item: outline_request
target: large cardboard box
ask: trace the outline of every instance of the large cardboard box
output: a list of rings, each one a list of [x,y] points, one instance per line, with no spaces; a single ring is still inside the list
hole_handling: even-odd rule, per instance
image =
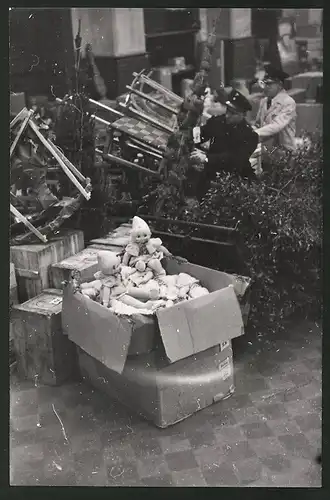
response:
[[[76,230],[61,229],[57,235],[52,237],[48,243],[44,244],[31,244],[10,246],[11,261],[14,263],[18,280],[18,290],[20,303],[38,295],[45,289],[50,287],[49,274],[49,269],[51,265],[60,261],[81,251],[84,247],[84,237],[82,231]]]
[[[179,376],[181,368],[187,363],[188,368],[195,356],[199,360],[198,373],[202,374],[203,358],[211,356],[208,366],[215,366],[222,361],[212,349],[244,333],[244,328],[241,310],[238,298],[243,297],[249,286],[249,279],[231,275],[189,263],[180,264],[173,259],[164,259],[163,264],[168,274],[177,274],[184,272],[196,277],[212,293],[203,297],[178,304],[170,308],[157,311],[156,315],[152,317],[138,315],[130,317],[118,317],[108,309],[84,296],[78,292],[74,293],[71,283],[65,288],[62,315],[62,324],[70,339],[94,360],[87,363],[100,368],[102,364],[106,373],[117,379],[112,373],[127,374],[127,366],[131,366],[131,354],[152,351],[149,356],[156,356],[155,352],[163,349],[163,355],[152,363],[148,361],[152,367],[160,367],[158,360],[165,359],[168,366],[174,365],[173,371]],[[196,411],[185,397],[185,387],[180,397],[184,399],[183,410],[184,418]],[[169,425],[159,414],[155,422],[159,425]],[[207,404],[213,403],[209,397]],[[150,417],[151,411],[146,411]]]
[[[76,364],[76,350],[74,344],[63,334],[61,322],[62,300],[62,290],[49,289],[22,304],[14,306],[12,312],[14,349],[17,357],[17,367],[20,378],[49,385],[57,385],[62,383],[73,374]]]
[[[122,374],[118,374],[79,348],[78,355],[80,371],[84,379],[111,397],[116,399],[120,402],[157,426],[163,428],[183,420],[197,411],[231,395],[234,391],[234,375],[231,342],[227,341],[222,349],[219,345],[171,364],[168,360],[164,351],[161,347],[149,354],[141,356],[128,357]]]

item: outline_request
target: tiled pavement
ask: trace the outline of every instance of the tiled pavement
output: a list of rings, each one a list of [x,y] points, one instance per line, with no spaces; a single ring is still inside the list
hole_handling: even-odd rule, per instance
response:
[[[36,387],[31,384],[20,384],[13,378],[11,392],[11,485],[156,486],[252,486],[321,487],[321,467],[314,462],[321,445],[321,333],[318,325],[303,323],[275,338],[265,335],[247,335],[235,341],[236,392],[232,397],[201,411],[175,426],[161,430],[135,416],[119,404],[98,393],[82,382],[68,384],[58,388]]]

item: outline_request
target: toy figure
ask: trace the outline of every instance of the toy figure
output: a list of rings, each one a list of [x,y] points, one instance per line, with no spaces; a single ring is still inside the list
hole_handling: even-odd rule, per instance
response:
[[[98,279],[91,282],[82,284],[81,287],[82,294],[94,300],[98,298],[101,304],[110,308],[112,299],[119,300],[125,304],[138,309],[152,309],[155,305],[154,301],[158,298],[157,290],[152,288],[145,290],[132,287],[126,288],[122,278],[121,269],[120,257],[113,252],[107,251],[100,251],[98,254],[98,262],[100,270],[93,276]]]
[[[149,227],[146,222],[139,217],[135,216],[133,220],[131,235],[131,242],[126,247],[124,256],[122,261],[124,265],[128,265],[135,268],[140,272],[144,272],[147,268],[151,269],[156,276],[164,276],[166,273],[162,266],[161,261],[164,256],[169,257],[172,255],[162,244],[161,238],[151,238],[151,232]]]

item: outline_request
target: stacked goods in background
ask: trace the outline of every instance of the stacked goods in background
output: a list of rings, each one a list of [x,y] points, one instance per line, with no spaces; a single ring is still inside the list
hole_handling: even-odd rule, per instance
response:
[[[168,275],[184,272],[196,277],[212,292],[207,296],[186,302],[157,312],[155,316],[145,316],[137,314],[128,318],[115,315],[110,310],[74,291],[72,281],[64,288],[62,325],[70,340],[78,346],[78,359],[80,371],[84,378],[93,385],[119,401],[159,427],[166,427],[186,418],[202,408],[231,395],[234,391],[233,362],[231,340],[244,333],[242,314],[246,317],[248,313],[247,303],[241,308],[239,302],[248,296],[249,279],[231,275],[191,264],[179,264],[173,259],[163,261]],[[108,249],[119,253],[129,241],[130,224],[124,224],[104,238],[94,240],[88,250]],[[83,276],[91,272],[92,264],[80,263],[74,267]],[[53,268],[64,269],[62,278],[72,269],[73,259],[68,259],[66,264],[53,265]]]
[[[137,356],[127,356],[124,371],[120,374],[112,370],[82,349],[78,348],[79,365],[82,376],[103,392],[134,410],[142,417],[154,423],[157,427],[164,428],[179,422],[193,414],[197,411],[228,397],[234,392],[234,374],[231,341],[222,343],[226,347],[221,350],[220,345],[198,353],[171,364],[161,348],[148,353]]]
[[[62,290],[47,289],[39,295],[19,305],[14,306],[12,313],[14,347],[17,360],[17,371],[20,379],[26,379],[37,383],[49,385],[57,385],[63,383],[74,373],[76,361],[75,347],[63,333],[61,316],[62,310]]]
[[[23,302],[39,294],[46,288],[50,288],[49,271],[51,264],[58,262],[81,251],[84,247],[84,236],[82,231],[61,229],[56,236],[52,237],[48,243],[44,244],[31,244],[11,246],[10,251],[11,260],[15,266],[18,283],[18,290],[20,302]]]

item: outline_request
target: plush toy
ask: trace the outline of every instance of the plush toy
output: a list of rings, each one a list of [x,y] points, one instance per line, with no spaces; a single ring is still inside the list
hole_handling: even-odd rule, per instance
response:
[[[189,292],[189,298],[193,299],[201,297],[209,294],[209,291],[204,287],[198,284],[193,284],[190,289]]]
[[[162,245],[161,239],[157,238],[151,238],[151,232],[149,227],[144,220],[136,216],[133,219],[131,234],[131,241],[126,247],[122,263],[136,268],[140,272],[144,272],[147,268],[151,269],[156,276],[164,276],[166,273],[162,266],[161,261],[164,256],[170,257],[171,253]]]

